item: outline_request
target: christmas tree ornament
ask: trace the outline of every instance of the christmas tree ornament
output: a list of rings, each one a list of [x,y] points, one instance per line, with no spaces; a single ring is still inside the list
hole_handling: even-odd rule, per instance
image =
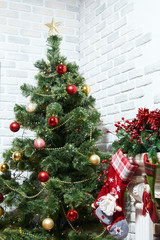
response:
[[[0,215],[1,217],[4,213],[4,210],[0,205]]]
[[[45,171],[41,171],[38,175],[38,177],[39,181],[44,182],[48,181],[49,177],[49,174]]]
[[[0,193],[0,203],[4,201],[3,200],[4,198],[2,193]]]
[[[50,92],[50,88],[46,88],[45,91],[46,92]]]
[[[42,222],[42,227],[46,230],[51,230],[54,226],[54,221],[50,218],[49,217],[45,218]]]
[[[83,85],[81,89],[82,89],[82,90],[85,94],[89,94],[91,90],[90,85],[89,87],[86,83],[85,85]]]
[[[35,104],[31,102],[26,106],[26,110],[28,113],[32,113],[35,112],[36,108],[36,104]]]
[[[58,27],[61,25],[61,22],[55,22],[54,18],[53,17],[51,23],[44,24],[48,27],[49,27],[49,31],[48,34],[49,36],[53,36],[57,34],[58,33],[59,33]]]
[[[21,160],[22,156],[22,155],[19,151],[15,151],[14,153],[13,151],[12,158],[14,161],[18,161]]]
[[[77,91],[77,89],[75,85],[71,84],[72,85],[68,85],[66,89],[67,93],[70,95],[74,95]]]
[[[74,221],[78,219],[78,212],[75,210],[73,209],[69,211],[68,210],[67,217],[70,221]]]
[[[91,164],[96,165],[98,165],[100,162],[100,157],[98,155],[94,154],[92,155],[91,155],[89,159],[91,163]]]
[[[39,138],[38,138],[34,141],[34,145],[36,149],[43,149],[45,146],[45,141],[43,139]]]
[[[18,124],[15,120],[15,122],[12,122],[10,125],[10,130],[14,132],[17,132],[20,128],[19,122]]]
[[[48,124],[53,127],[57,125],[58,125],[58,118],[54,116],[50,117],[48,120]]]
[[[128,160],[120,149],[116,153],[112,158],[105,184],[102,188],[95,202],[91,205],[94,209],[94,214],[100,221],[109,231],[112,236],[117,239],[124,239],[128,234],[129,229],[128,228],[128,224],[125,217],[124,212],[124,194],[127,187],[135,171],[137,170],[138,166],[133,164]]]
[[[56,71],[60,74],[64,74],[66,71],[66,66],[62,64],[60,64],[56,67]]]
[[[9,169],[8,163],[7,165],[5,162],[1,164],[0,167],[0,171],[4,173],[6,173]]]

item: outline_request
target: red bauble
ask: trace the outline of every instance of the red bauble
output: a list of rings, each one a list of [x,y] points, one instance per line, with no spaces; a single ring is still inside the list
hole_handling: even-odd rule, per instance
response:
[[[3,202],[3,195],[4,194],[0,193],[0,203]]]
[[[41,182],[45,182],[48,181],[49,178],[49,174],[47,172],[43,171],[38,174],[38,178]]]
[[[77,211],[72,209],[73,210],[68,211],[67,216],[67,217],[70,221],[74,221],[78,219],[78,212]]]
[[[58,125],[58,118],[57,118],[53,116],[48,119],[48,123],[49,125],[54,127],[54,126]]]
[[[75,85],[68,85],[66,89],[68,94],[73,95],[77,92],[77,89]]]
[[[60,64],[56,67],[56,71],[60,74],[62,74],[66,72],[66,66],[62,65],[64,64]]]
[[[15,122],[12,122],[10,125],[10,130],[14,132],[17,132],[20,128],[20,127],[19,123]]]

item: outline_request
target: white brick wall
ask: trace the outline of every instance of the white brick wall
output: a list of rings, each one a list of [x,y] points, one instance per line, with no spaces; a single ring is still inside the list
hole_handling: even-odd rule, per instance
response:
[[[35,85],[37,83],[34,79],[36,72],[36,70],[33,65],[35,61],[46,57],[46,40],[48,33],[48,28],[43,24],[50,22],[53,16],[55,17],[56,21],[61,21],[62,23],[60,30],[63,40],[61,46],[62,55],[67,56],[69,61],[75,61],[79,62],[79,0],[33,0],[2,0],[0,3],[0,57],[1,69],[0,108],[0,137],[1,135],[0,144],[0,161],[3,161],[2,156],[3,151],[10,146],[10,144],[15,137],[22,137],[22,130],[16,133],[12,133],[9,129],[9,125],[14,119],[14,115],[13,108],[16,103],[21,104],[29,102],[29,99],[24,98],[21,94],[20,87],[24,82]],[[28,130],[26,134],[32,135]]]

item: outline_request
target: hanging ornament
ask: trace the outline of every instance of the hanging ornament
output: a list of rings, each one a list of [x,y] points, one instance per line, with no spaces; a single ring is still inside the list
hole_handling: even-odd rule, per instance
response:
[[[74,221],[78,219],[78,212],[77,211],[72,209],[73,210],[68,211],[67,216],[67,217],[70,221]]]
[[[14,161],[18,161],[21,160],[22,156],[22,155],[19,151],[15,151],[14,153],[13,151],[12,158]]]
[[[81,87],[83,88],[81,88],[84,93],[89,94],[91,90],[90,88],[91,87],[86,84]]]
[[[49,174],[45,171],[41,171],[38,175],[38,177],[39,181],[44,182],[48,181],[49,177]]]
[[[45,218],[42,222],[42,227],[46,230],[51,230],[54,226],[54,221],[50,218],[49,217]]]
[[[20,128],[19,122],[18,124],[15,120],[15,122],[12,122],[10,125],[10,130],[14,132],[17,132]]]
[[[68,85],[66,89],[67,93],[71,95],[74,95],[77,91],[77,89],[75,85]]]
[[[0,203],[3,202],[3,198],[4,200],[3,196],[3,195],[4,194],[0,193]]]
[[[1,217],[4,213],[4,210],[0,205],[0,215]]]
[[[28,113],[32,113],[35,112],[37,106],[35,106],[37,105],[31,102],[26,106],[26,110]]]
[[[56,71],[60,74],[62,74],[66,72],[66,66],[62,64],[60,64],[56,67]]]
[[[0,171],[4,173],[6,173],[9,169],[8,163],[7,165],[5,162],[1,164],[0,167]]]
[[[45,88],[45,92],[50,92],[50,88]]]
[[[100,162],[100,157],[98,155],[94,154],[92,155],[91,155],[89,159],[91,163],[91,164],[96,165],[98,165]]]
[[[57,125],[58,125],[58,118],[57,118],[54,116],[50,117],[48,120],[48,124],[53,127]]]
[[[43,139],[39,138],[38,138],[34,141],[34,145],[36,149],[43,149],[45,146],[45,141]]]

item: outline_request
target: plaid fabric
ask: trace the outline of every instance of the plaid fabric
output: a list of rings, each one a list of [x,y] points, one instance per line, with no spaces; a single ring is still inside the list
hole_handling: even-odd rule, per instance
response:
[[[154,176],[155,174],[155,172],[156,164],[151,164],[148,159],[147,154],[144,154],[144,160],[145,170],[146,174],[150,176]]]
[[[124,155],[121,149],[119,149],[112,158],[111,164],[114,169],[119,177],[122,179],[120,180],[126,181],[130,181],[131,178],[138,166],[139,165],[134,165],[130,163],[130,162]]]

